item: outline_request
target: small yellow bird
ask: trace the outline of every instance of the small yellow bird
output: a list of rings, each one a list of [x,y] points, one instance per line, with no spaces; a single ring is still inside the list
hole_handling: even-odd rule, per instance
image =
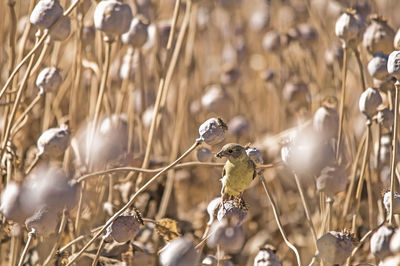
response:
[[[221,192],[222,198],[222,202],[238,196],[250,185],[252,181],[256,176],[256,166],[252,159],[247,155],[245,147],[235,143],[231,143],[225,145],[215,156],[219,158],[226,157],[227,159],[223,171],[223,176],[221,180],[222,184],[222,188]]]

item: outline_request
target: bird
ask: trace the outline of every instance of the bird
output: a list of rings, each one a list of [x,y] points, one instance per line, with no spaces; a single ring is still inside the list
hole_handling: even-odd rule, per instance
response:
[[[253,160],[248,156],[246,152],[246,148],[238,144],[234,143],[230,143],[223,146],[221,150],[216,154],[216,157],[221,158],[226,156],[227,160],[224,166],[221,180],[222,184],[221,194],[222,202],[232,199],[241,198],[242,192],[249,187],[252,181],[256,176],[256,166]]]

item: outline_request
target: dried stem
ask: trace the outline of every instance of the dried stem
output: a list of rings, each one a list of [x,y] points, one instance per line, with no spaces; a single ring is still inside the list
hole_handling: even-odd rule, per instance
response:
[[[103,237],[100,243],[99,247],[97,251],[94,259],[92,263],[92,266],[97,266],[99,258],[103,250],[105,245],[105,241]]]
[[[36,231],[33,227],[32,229],[28,234],[28,238],[22,253],[19,260],[18,266],[22,266],[24,262],[25,257],[27,253],[32,241],[36,234]]]
[[[348,58],[347,60],[348,55],[347,46],[346,44],[343,44],[343,58],[342,81],[341,96],[340,100],[339,119],[339,124],[338,135],[336,151],[336,157],[338,160],[340,153],[341,143],[343,128],[344,115],[345,97],[346,89],[347,69],[347,64]]]

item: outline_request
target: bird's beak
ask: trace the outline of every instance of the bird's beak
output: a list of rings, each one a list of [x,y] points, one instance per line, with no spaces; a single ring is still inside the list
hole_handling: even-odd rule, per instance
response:
[[[216,156],[218,158],[222,158],[223,156],[223,151],[221,151],[217,153]]]

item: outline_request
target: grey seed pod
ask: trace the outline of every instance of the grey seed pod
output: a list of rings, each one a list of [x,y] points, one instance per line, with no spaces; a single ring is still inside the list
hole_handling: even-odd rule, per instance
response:
[[[220,74],[220,78],[221,84],[228,86],[233,85],[238,81],[241,75],[241,73],[239,69],[233,64],[228,63],[223,66],[221,76]]]
[[[371,237],[370,242],[370,250],[372,254],[380,260],[382,260],[392,254],[389,247],[391,238],[393,235],[395,231],[394,229],[385,225],[379,228]]]
[[[397,32],[394,38],[394,50],[400,50],[400,27],[397,31]]]
[[[199,134],[201,139],[206,143],[212,146],[213,145],[217,144],[223,141],[225,137],[225,132],[227,128],[224,122],[219,118],[210,118],[202,124],[199,128]]]
[[[378,89],[383,92],[387,93],[388,90],[392,90],[394,86],[395,82],[395,80],[392,76],[388,75],[387,76],[385,80],[381,80],[373,78],[373,87]]]
[[[371,20],[371,24],[366,28],[363,38],[363,45],[370,54],[374,54],[379,52],[382,53],[387,54],[393,51],[393,41],[395,34],[394,30],[385,22],[382,18],[375,15]]]
[[[316,181],[316,186],[318,191],[326,193],[327,197],[332,197],[338,193],[343,191],[346,189],[347,181],[347,176],[344,169],[342,167],[335,165],[331,166],[328,166],[323,169],[322,170],[319,176]]]
[[[379,266],[399,266],[400,264],[400,255],[396,255],[388,257],[383,260],[379,262]]]
[[[58,69],[54,67],[47,67],[42,70],[37,77],[36,82],[37,83],[35,83],[38,88],[44,92],[54,92],[58,89],[62,82],[62,77]]]
[[[388,56],[382,53],[378,53],[374,54],[372,59],[369,61],[368,66],[368,71],[371,76],[376,79],[382,80],[386,80],[388,76],[387,66]]]
[[[126,212],[117,218],[107,229],[107,231],[116,242],[122,243],[133,239],[138,233],[140,229],[140,223],[134,213]]]
[[[335,26],[335,33],[338,38],[340,38],[343,43],[350,47],[354,47],[361,41],[362,35],[365,29],[365,24],[362,18],[357,14],[356,14],[354,10],[348,10],[342,14],[337,20]]]
[[[393,213],[396,214],[400,214],[400,194],[396,192],[394,192],[393,207]],[[388,191],[384,194],[383,199],[383,203],[388,214],[390,211],[390,191]]]
[[[237,138],[244,137],[242,136],[247,136],[250,132],[250,126],[248,120],[243,116],[236,116],[229,121],[228,125],[229,133],[233,136]]]
[[[154,105],[147,107],[145,111],[143,112],[142,117],[143,124],[145,128],[149,128],[152,122],[154,115]]]
[[[359,102],[359,110],[370,119],[378,112],[377,108],[382,104],[382,99],[380,94],[378,90],[374,88],[369,88],[363,92],[360,97]]]
[[[247,216],[247,210],[244,209],[236,206],[237,204],[233,201],[235,200],[230,200],[223,203],[223,206],[220,206],[219,210],[217,214],[217,218],[220,222],[224,219],[225,219],[229,220],[229,224],[234,226],[238,226],[240,225],[246,220]]]
[[[209,148],[201,147],[203,148],[198,149],[196,153],[196,158],[197,156],[198,161],[203,162],[207,162],[211,161],[211,160],[213,156],[211,150],[207,149]]]
[[[162,266],[180,266],[197,265],[200,258],[200,256],[195,249],[193,242],[189,238],[185,237],[179,237],[168,243],[166,247],[163,250],[160,255],[160,262]]]
[[[119,73],[120,78],[123,79],[128,79],[128,78],[132,79],[135,77],[135,73],[138,68],[139,64],[139,57],[137,53],[136,52],[133,56],[129,53],[128,53],[123,56],[121,67]]]
[[[387,66],[388,74],[393,76],[398,80],[400,80],[400,51],[392,51],[394,52],[390,53]]]
[[[299,33],[299,40],[304,44],[314,44],[318,38],[318,33],[316,29],[311,25],[306,23],[302,23],[297,26],[297,30]]]
[[[92,46],[94,45],[95,37],[95,27],[91,25],[92,26],[83,26],[82,31],[82,39],[81,39],[84,46]]]
[[[284,86],[282,93],[283,99],[290,104],[294,106],[295,109],[302,107],[309,106],[309,105],[311,101],[311,95],[308,86],[303,82],[287,82]]]
[[[46,29],[48,28],[54,23],[63,15],[63,9],[58,0],[40,0],[36,5],[32,12],[30,16],[30,22],[35,25],[39,27],[41,29]]]
[[[215,266],[219,265],[222,266],[234,266],[234,265],[230,260],[224,259],[220,260],[218,265],[218,260],[214,255],[207,255],[203,260],[201,265]]]
[[[1,197],[0,212],[6,219],[14,221],[18,223],[23,223],[27,217],[27,215],[21,207],[20,200],[20,196],[22,191],[20,185],[12,181],[10,181],[2,192]]]
[[[326,50],[324,55],[325,61],[326,62],[328,66],[332,66],[337,63],[339,63],[340,68],[341,67],[343,62],[343,49],[342,47],[338,45],[335,45],[331,47],[332,48]]]
[[[71,29],[71,21],[69,17],[62,17],[61,20],[54,28],[50,33],[51,40],[54,41],[64,41],[70,35]]]
[[[338,232],[334,231],[330,231],[321,237],[317,240],[317,247],[319,252],[319,256],[326,262],[330,264],[340,264],[338,265],[344,264],[347,259],[351,254],[353,247],[353,242],[352,238],[348,235]]]
[[[388,108],[384,108],[378,112],[377,118],[377,122],[384,128],[389,129],[393,126],[394,122],[394,115],[393,111]]]
[[[51,128],[42,133],[42,135],[38,138],[37,143],[38,151],[37,155],[48,158],[55,158],[60,156],[64,153],[68,146],[70,141],[70,129],[62,127],[60,128]]]
[[[129,30],[125,33],[121,35],[121,39],[123,43],[130,45],[135,48],[140,48],[147,42],[148,38],[148,25],[143,23],[139,18],[135,18],[131,21],[130,25]]]
[[[94,24],[97,30],[104,32],[108,37],[112,38],[118,35],[120,35],[128,31],[133,17],[131,9],[129,5],[123,3],[116,0],[109,0],[107,1],[101,1],[96,7],[94,14]]]
[[[225,112],[230,109],[229,108],[231,101],[229,96],[226,92],[221,86],[214,84],[212,85],[211,85],[206,88],[206,92],[204,94],[201,98],[201,105],[209,112],[213,112],[218,113]]]
[[[221,197],[217,197],[211,201],[210,202],[207,207],[207,212],[209,215],[209,220],[208,225],[210,225],[214,222],[215,218],[216,211],[217,209],[220,205],[221,201]]]
[[[245,238],[243,228],[240,226],[233,226],[229,225],[227,221],[225,220],[219,222],[214,222],[210,229],[210,232],[213,232],[207,240],[207,244],[210,248],[214,248],[219,245],[222,249],[228,253],[234,254],[240,251],[245,241]]]
[[[96,145],[102,145],[102,147],[99,147],[99,152],[107,153],[102,155],[106,162],[114,159],[120,156],[126,149],[128,142],[128,119],[126,114],[122,114],[118,115],[114,114],[110,117],[106,117],[101,123],[99,129],[99,139],[102,143],[100,144],[96,143]]]
[[[282,37],[280,33],[276,31],[272,30],[265,34],[262,41],[262,45],[264,49],[265,50],[269,52],[276,52],[280,50],[282,45],[282,41],[281,39]]]
[[[272,250],[268,248],[261,248],[257,254],[254,260],[254,266],[280,266],[282,265],[278,257],[273,250]]]
[[[59,219],[59,215],[55,212],[46,207],[44,207],[36,211],[34,215],[28,218],[25,222],[26,228],[30,231],[35,228],[35,232],[39,235],[45,236],[46,237],[56,232]]]
[[[264,8],[266,7],[259,9],[258,9],[254,11],[251,15],[249,25],[252,31],[253,30],[255,32],[261,32],[265,30],[268,26],[270,22],[270,13],[269,8]]]
[[[61,211],[65,208],[72,209],[77,202],[77,199],[79,184],[71,184],[71,180],[62,169],[54,166],[50,167],[42,166],[38,166],[27,178],[23,185],[23,193],[21,193],[21,202],[24,202],[24,209],[27,213],[29,212],[33,213],[43,207],[47,207],[52,211],[57,213]]]
[[[389,165],[390,161],[391,148],[392,140],[391,134],[385,134],[381,136],[380,142],[381,146],[380,153],[380,164],[383,165]],[[375,156],[377,156],[378,148],[378,143],[377,140],[374,146]]]
[[[396,254],[400,254],[400,229],[398,228],[397,228],[391,239],[390,244],[390,249],[392,253]]]
[[[339,117],[338,113],[336,109],[325,106],[321,106],[315,113],[313,117],[313,128],[318,135],[324,139],[327,140],[338,137],[337,136],[337,135],[339,124]]]
[[[160,47],[166,48],[168,41],[169,36],[171,29],[171,23],[173,23],[169,20],[163,20],[165,21],[161,21],[157,22],[157,28],[159,44]]]
[[[264,162],[263,157],[261,151],[256,148],[252,147],[247,147],[246,150],[246,154],[252,159],[255,164],[263,164]]]
[[[260,75],[259,75],[261,79],[265,82],[270,82],[274,79],[275,75],[275,71],[272,69],[266,69],[262,71],[261,71]]]

